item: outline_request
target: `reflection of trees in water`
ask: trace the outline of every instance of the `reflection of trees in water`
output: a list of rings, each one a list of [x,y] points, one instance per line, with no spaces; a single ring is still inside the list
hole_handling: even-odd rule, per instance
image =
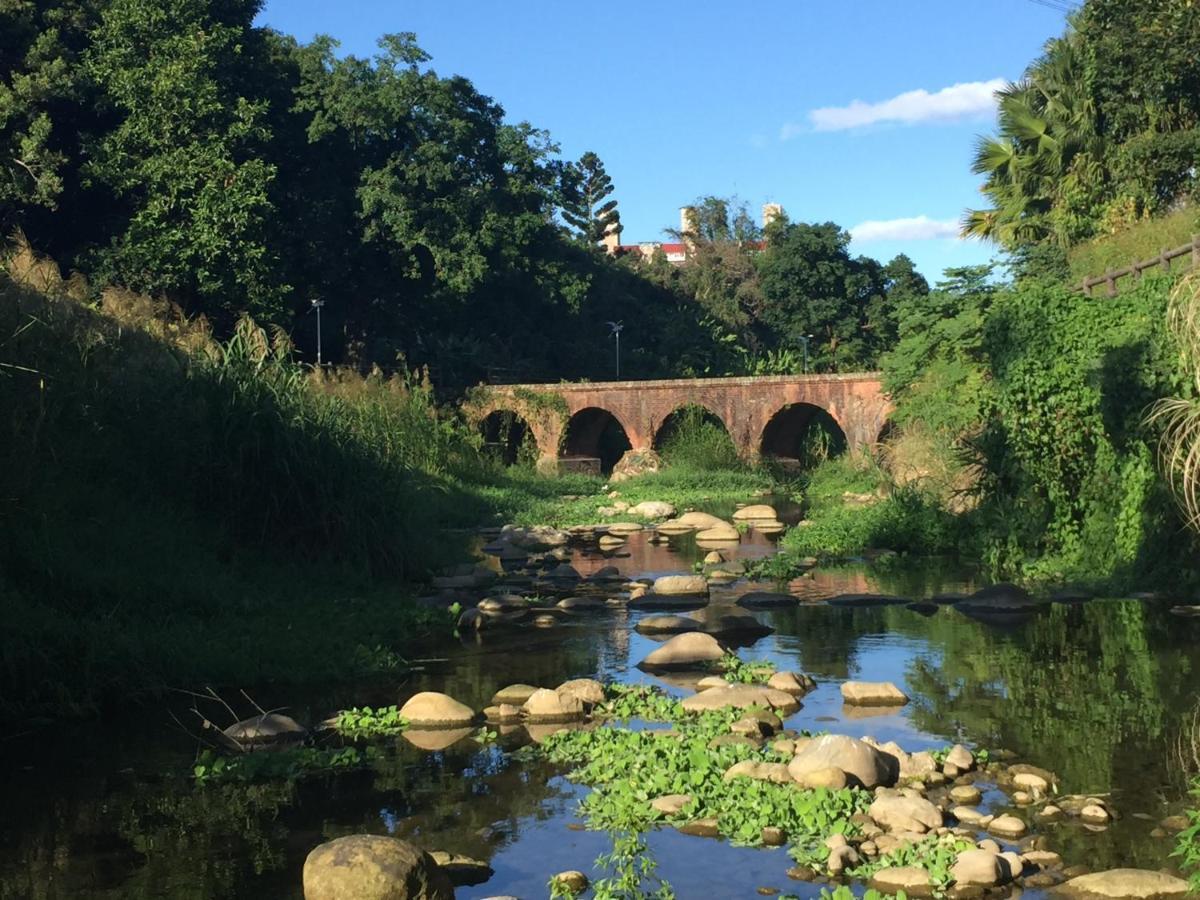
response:
[[[301,897],[297,874],[308,850],[323,841],[349,833],[394,833],[428,849],[446,849],[488,860],[498,847],[516,838],[524,818],[544,819],[575,802],[571,786],[550,781],[551,768],[516,764],[496,747],[482,747],[468,740],[444,752],[425,754],[398,743],[383,749],[370,771],[307,780],[296,785],[218,785],[198,789],[181,780],[142,782],[48,804],[43,820],[22,820],[0,859],[0,898],[98,897],[145,898]]]

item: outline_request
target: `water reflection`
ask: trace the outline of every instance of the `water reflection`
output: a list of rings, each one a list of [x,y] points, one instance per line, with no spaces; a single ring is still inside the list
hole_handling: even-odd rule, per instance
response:
[[[425,751],[400,738],[381,749],[371,769],[293,785],[196,787],[166,772],[186,770],[192,749],[156,709],[138,717],[62,734],[10,741],[4,749],[6,812],[0,822],[0,898],[115,897],[298,897],[303,858],[316,843],[353,832],[387,833],[486,861],[496,870],[489,883],[459,889],[458,897],[545,896],[548,875],[567,868],[591,870],[594,857],[609,848],[608,836],[578,830],[574,809],[581,790],[545,766],[518,762],[505,752],[528,738],[524,729],[505,729],[495,745],[481,745],[469,735],[414,735]],[[1052,606],[1000,628],[946,605],[834,607],[817,601],[840,594],[885,594],[920,600],[973,590],[971,579],[947,563],[928,562],[874,571],[863,565],[817,570],[788,588],[806,601],[794,608],[752,613],[776,630],[741,653],[807,672],[820,682],[787,725],[896,740],[910,751],[961,740],[992,748],[1007,748],[1057,773],[1064,792],[1108,792],[1120,818],[1110,828],[1091,832],[1074,821],[1048,826],[1049,844],[1070,862],[1157,868],[1168,865],[1169,841],[1150,836],[1155,821],[1178,808],[1182,793],[1167,760],[1166,741],[1196,697],[1200,620],[1180,619],[1139,601],[1099,600]],[[481,709],[497,689],[514,682],[550,685],[582,675],[656,683],[680,695],[687,687],[643,673],[634,667],[657,643],[632,629],[641,613],[618,608],[545,630],[525,628],[473,636],[428,654],[445,659],[404,684],[368,685],[310,698],[268,696],[270,704],[291,705],[302,720],[317,721],[339,705],[395,702],[400,695],[435,687]],[[740,849],[666,829],[648,838],[663,875],[684,896],[747,896],[759,885],[810,895],[816,890],[787,882],[784,851]],[[625,576],[689,570],[702,553],[685,538],[656,546],[637,534],[624,546],[629,555],[577,554],[572,562],[584,574],[615,564]],[[906,707],[869,712],[843,707],[838,685],[845,678],[896,681],[914,700]],[[738,582],[715,591],[707,616],[749,612],[735,604],[742,592],[779,587]],[[770,553],[773,540],[752,533],[740,548],[745,555]]]

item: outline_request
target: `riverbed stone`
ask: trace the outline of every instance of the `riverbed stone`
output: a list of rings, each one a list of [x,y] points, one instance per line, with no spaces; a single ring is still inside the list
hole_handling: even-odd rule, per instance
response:
[[[584,709],[582,701],[573,694],[543,689],[539,689],[531,695],[522,708],[528,720],[533,723],[549,723],[575,721],[584,717]]]
[[[561,694],[566,693],[576,697],[587,707],[592,707],[603,702],[605,698],[604,686],[598,680],[587,678],[565,680],[555,691]]]
[[[765,762],[754,760],[744,760],[734,764],[723,773],[723,780],[728,781],[742,777],[779,784],[789,784],[794,782],[786,764],[782,763]]]
[[[570,539],[569,532],[548,526],[531,526],[505,525],[501,530],[498,540],[526,550],[542,550],[566,545]]]
[[[814,688],[815,684],[808,675],[801,675],[788,671],[780,671],[772,674],[767,682],[767,686],[777,690],[781,690],[799,696],[807,693]]]
[[[701,575],[670,575],[656,578],[652,587],[654,593],[663,596],[686,595],[703,595],[708,593],[708,583]]]
[[[1104,807],[1096,804],[1088,804],[1081,809],[1079,814],[1082,821],[1089,824],[1107,824],[1110,820],[1110,815]]]
[[[716,675],[710,675],[702,678],[697,681],[695,687],[697,692],[714,688],[723,687],[728,687],[729,683],[722,676]]]
[[[974,768],[975,762],[973,754],[961,744],[955,744],[948,753],[945,762],[956,767],[963,772],[967,772]]]
[[[447,875],[454,886],[473,886],[486,882],[492,875],[494,871],[486,862],[463,855],[446,851],[431,851],[429,855],[434,861]]]
[[[729,525],[726,521],[714,515],[698,511],[689,511],[670,521],[680,526],[689,528],[693,530],[701,530],[721,525]]]
[[[413,726],[429,728],[443,727],[448,728],[459,727],[472,724],[477,717],[475,712],[469,707],[443,693],[427,691],[414,695],[400,709],[400,716]]]
[[[263,713],[263,714],[246,719],[229,726],[222,731],[224,735],[245,746],[279,743],[294,740],[301,740],[307,735],[308,731],[291,717],[278,713]]]
[[[697,542],[715,542],[719,543],[740,541],[741,535],[737,528],[727,522],[721,522],[697,532],[696,537]]]
[[[910,699],[892,682],[873,682],[849,681],[841,684],[841,692],[844,702],[852,705],[875,706],[897,706],[907,704]]]
[[[809,742],[789,763],[789,767],[796,781],[802,781],[806,773],[830,767],[841,769],[856,782],[869,789],[881,785],[889,786],[895,783],[898,776],[898,761],[863,741],[844,735],[824,735]]]
[[[927,800],[916,796],[899,794],[891,795],[885,793],[876,797],[869,809],[868,814],[880,826],[891,832],[912,832],[921,834],[943,826],[942,812]]]
[[[630,514],[650,519],[666,519],[672,517],[676,514],[676,506],[664,501],[642,501],[628,510]]]
[[[1188,896],[1188,884],[1184,880],[1162,872],[1127,868],[1104,871],[1075,877],[1053,889],[1054,894],[1071,897],[1094,898],[1108,898],[1112,900],[1166,900],[1170,898],[1182,898]]]
[[[706,631],[715,636],[737,636],[743,638],[757,637],[772,633],[773,629],[763,624],[752,615],[731,613],[723,613],[713,618],[707,618],[704,626]]]
[[[793,773],[793,777],[797,784],[806,789],[814,790],[823,788],[832,791],[841,790],[847,787],[849,782],[846,772],[839,768],[832,766],[805,771],[797,778]]]
[[[997,854],[985,849],[970,849],[960,853],[951,869],[951,876],[956,885],[963,886],[972,885],[984,887],[991,887],[1005,883],[1009,877],[1008,865]]]
[[[569,870],[555,874],[550,881],[566,889],[573,894],[581,893],[586,890],[589,884],[589,880],[583,872],[576,870]]]
[[[956,785],[950,789],[950,797],[956,804],[973,805],[979,803],[982,798],[982,793],[975,785]]]
[[[1018,838],[1024,835],[1028,829],[1025,822],[1014,816],[1005,814],[995,818],[986,826],[989,832],[1000,837],[1009,838]]]
[[[703,633],[696,632],[680,634],[672,638],[652,652],[637,665],[644,670],[672,670],[700,668],[720,660],[724,655],[724,648],[713,636]]]
[[[640,620],[634,628],[640,633],[647,634],[672,634],[699,631],[703,626],[700,622],[689,617],[669,615],[659,615],[655,616],[649,616]]]
[[[971,806],[961,805],[951,809],[950,814],[956,819],[963,824],[982,828],[986,828],[994,817]]]
[[[785,593],[762,591],[752,591],[739,597],[737,603],[741,606],[751,609],[765,609],[789,607],[799,604],[798,598],[790,594]]]
[[[931,896],[932,888],[929,874],[923,869],[913,866],[880,868],[870,880],[869,884],[873,888],[880,891],[893,894],[903,891],[910,897],[920,897]]]
[[[520,707],[540,688],[527,684],[519,683],[507,686],[501,689],[494,694],[491,701],[493,705],[509,704]]]
[[[774,507],[764,504],[756,504],[743,507],[734,512],[733,517],[734,521],[763,520],[776,520],[778,515]]]
[[[682,700],[682,707],[689,712],[732,707],[747,708],[753,706],[777,710],[786,715],[798,709],[801,705],[791,694],[775,690],[762,685],[737,684],[726,687],[709,689]]]
[[[670,816],[677,815],[692,799],[691,795],[683,794],[672,794],[662,796],[654,799],[650,802],[650,806],[656,811],[666,816]]]
[[[435,862],[429,854],[411,844],[394,838],[375,835],[351,835],[321,844],[310,852],[304,863],[302,879],[305,900],[453,900],[454,892],[450,878]]]

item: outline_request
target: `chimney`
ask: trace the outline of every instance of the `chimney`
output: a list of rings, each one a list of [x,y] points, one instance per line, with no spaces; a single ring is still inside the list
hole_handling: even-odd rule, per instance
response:
[[[609,255],[615,255],[618,251],[620,247],[620,235],[621,229],[615,225],[609,229],[605,234],[602,241],[605,252]]]
[[[772,202],[763,204],[762,209],[762,226],[765,231],[772,223],[782,217],[783,213],[783,208],[781,204]]]
[[[694,237],[698,229],[698,223],[695,208],[691,206],[685,206],[680,208],[680,231],[685,245],[691,246],[694,242]]]

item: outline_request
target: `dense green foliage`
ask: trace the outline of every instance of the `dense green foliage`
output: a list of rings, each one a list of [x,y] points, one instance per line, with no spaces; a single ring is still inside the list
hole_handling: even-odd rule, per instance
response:
[[[1181,866],[1190,874],[1190,884],[1193,890],[1200,890],[1200,809],[1188,812],[1189,825],[1178,835],[1173,855],[1179,857]],[[1192,793],[1193,798],[1200,801],[1200,778],[1193,784]]]
[[[999,134],[979,142],[974,169],[987,177],[982,190],[994,206],[967,214],[965,233],[991,239],[1010,250],[1045,244],[1062,250],[1091,237],[1118,231],[1141,218],[1161,214],[1196,199],[1196,174],[1200,151],[1200,10],[1189,0],[1088,0],[1071,19],[1066,35],[1048,42],[1043,55],[1028,67],[1022,78],[999,93]]]
[[[317,349],[312,301],[324,300],[324,358],[360,367],[431,366],[438,389],[450,393],[490,376],[525,382],[612,374],[605,321],[625,322],[626,373],[643,377],[747,371],[759,353],[796,347],[797,333],[821,329],[821,366],[860,366],[878,350],[876,332],[867,333],[864,306],[885,293],[877,262],[847,257],[845,233],[831,225],[812,226],[812,240],[783,239],[769,254],[779,272],[761,298],[776,310],[794,281],[823,262],[826,272],[779,322],[759,321],[765,308],[747,299],[757,328],[744,331],[740,312],[722,307],[733,280],[757,277],[746,230],[709,229],[701,244],[740,266],[735,275],[696,259],[678,273],[662,260],[642,262],[593,252],[606,234],[620,230],[613,183],[596,153],[566,162],[545,130],[507,120],[502,107],[461,76],[441,76],[410,33],[385,35],[373,59],[340,54],[335,40],[320,35],[307,44],[254,24],[260,0],[57,0],[0,6],[0,234],[21,228],[38,250],[102,283],[163,295],[191,315],[204,314],[224,338],[242,314],[285,328],[308,358]]]

